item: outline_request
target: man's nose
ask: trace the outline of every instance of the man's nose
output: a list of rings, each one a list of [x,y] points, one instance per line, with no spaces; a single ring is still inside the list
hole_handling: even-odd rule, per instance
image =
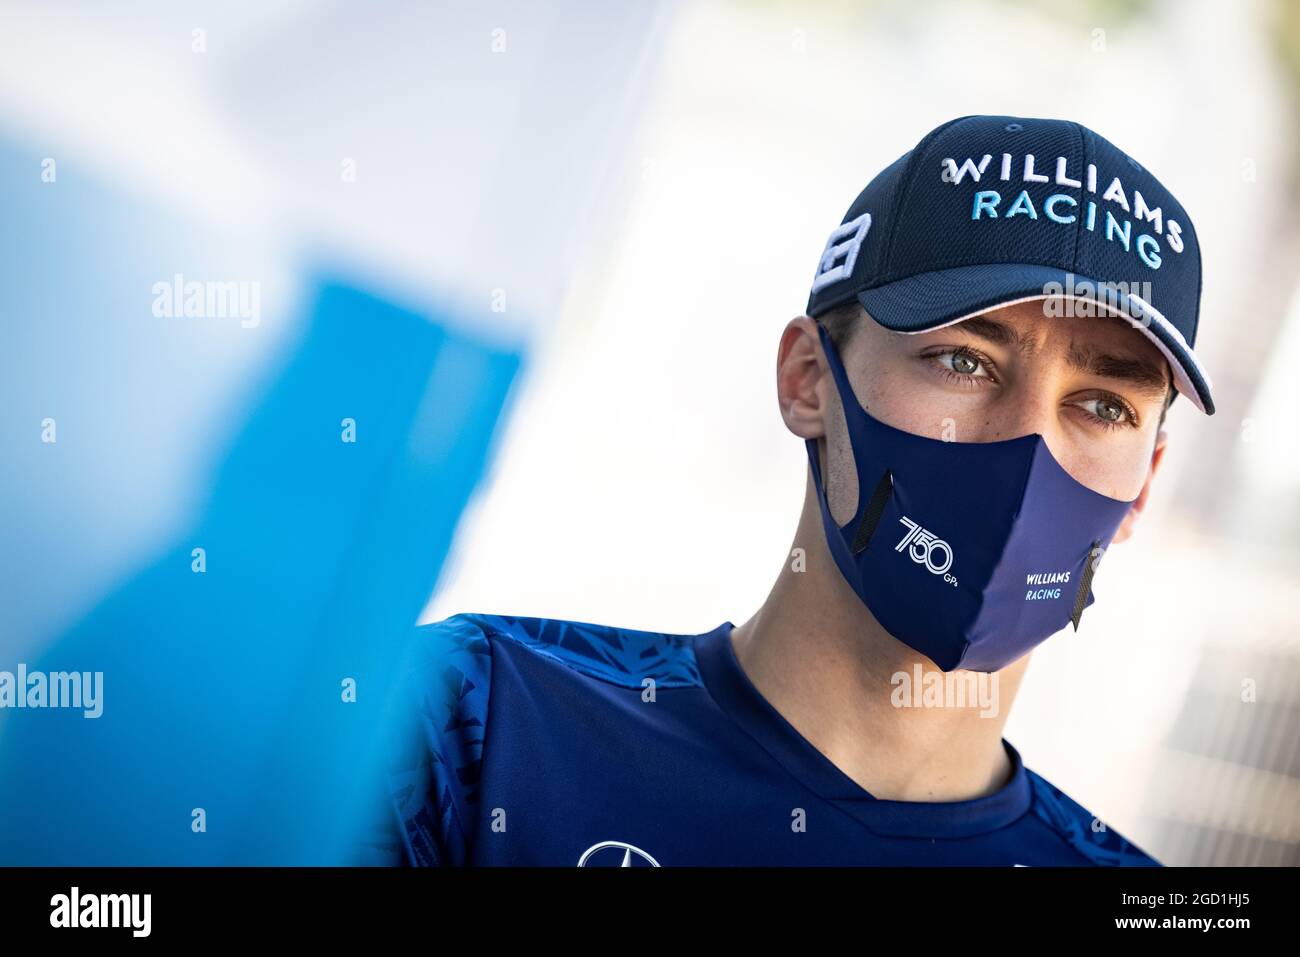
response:
[[[977,418],[965,426],[971,430],[965,437],[958,435],[957,441],[982,442],[995,442],[1033,434],[1042,434],[1051,443],[1056,424],[1055,403],[1045,397],[1047,390],[1027,382],[1024,388],[1007,390]]]
[[[1079,449],[1071,443],[1062,426],[1058,403],[1050,397],[1055,392],[1041,381],[1027,383],[1019,390],[1012,389],[1005,392],[985,411],[981,419],[968,426],[974,430],[962,439],[960,423],[957,429],[956,441],[992,442],[1012,439],[1035,434],[1043,436],[1047,449],[1059,465],[1078,482],[1106,495],[1104,490],[1093,486],[1086,457],[1081,457]]]

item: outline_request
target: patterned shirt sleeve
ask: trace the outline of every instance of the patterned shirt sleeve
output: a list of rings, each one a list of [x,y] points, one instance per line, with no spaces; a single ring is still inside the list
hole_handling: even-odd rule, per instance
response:
[[[415,665],[409,673],[413,723],[402,750],[403,757],[388,775],[390,797],[402,845],[403,864],[414,866],[464,866],[468,861],[478,813],[478,788],[486,726],[491,673],[491,646],[483,630],[472,616],[460,615],[419,628]]]

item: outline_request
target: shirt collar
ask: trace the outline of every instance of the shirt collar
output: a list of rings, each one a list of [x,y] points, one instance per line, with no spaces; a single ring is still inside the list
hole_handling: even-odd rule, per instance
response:
[[[1003,737],[1002,742],[1014,769],[1010,780],[996,792],[985,797],[953,802],[915,802],[877,799],[850,778],[800,734],[760,693],[739,665],[730,637],[735,626],[728,621],[695,640],[696,657],[704,687],[721,709],[803,785],[852,816],[874,832],[885,835],[938,838],[966,836],[1002,828],[1026,814],[1032,802],[1032,789],[1020,753]]]

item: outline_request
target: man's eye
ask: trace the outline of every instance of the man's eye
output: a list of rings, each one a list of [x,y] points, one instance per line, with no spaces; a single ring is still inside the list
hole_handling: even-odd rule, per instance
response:
[[[954,351],[940,354],[936,357],[944,366],[961,375],[968,376],[975,376],[980,369],[982,364],[977,357],[963,351]]]
[[[1084,401],[1081,406],[1085,411],[1108,424],[1118,424],[1134,421],[1133,413],[1120,402],[1102,397],[1095,397]]]

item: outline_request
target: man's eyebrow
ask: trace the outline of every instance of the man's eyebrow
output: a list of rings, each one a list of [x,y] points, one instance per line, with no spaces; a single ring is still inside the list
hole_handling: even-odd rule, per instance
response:
[[[1023,352],[1032,351],[1033,340],[1022,337],[1017,329],[1008,324],[981,316],[975,316],[962,321],[958,327],[963,331],[1001,346],[1011,347]]]
[[[1165,363],[1146,359],[1112,355],[1100,352],[1090,347],[1072,344],[1067,354],[1067,361],[1072,369],[1100,377],[1124,381],[1137,390],[1141,395],[1162,400],[1168,395],[1169,383]],[[1036,344],[1032,337],[1022,336],[1014,326],[983,316],[975,316],[961,322],[959,328],[978,338],[1028,354],[1034,351]]]
[[[1102,353],[1090,347],[1072,344],[1067,353],[1067,363],[1075,370],[1100,377],[1125,381],[1141,394],[1150,398],[1163,400],[1167,395],[1169,384],[1165,363],[1141,358],[1123,357]]]

